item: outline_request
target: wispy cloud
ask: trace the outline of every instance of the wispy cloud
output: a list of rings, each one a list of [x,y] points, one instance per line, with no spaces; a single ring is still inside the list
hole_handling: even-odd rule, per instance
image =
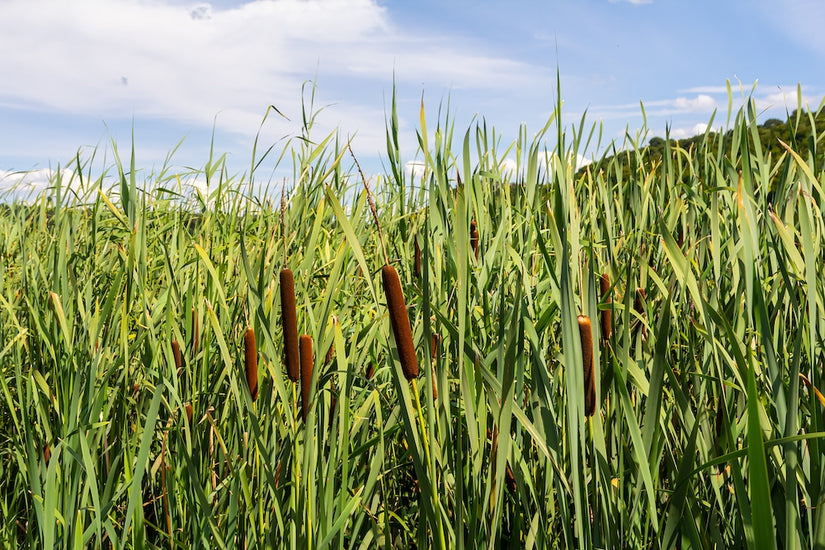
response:
[[[442,37],[435,37],[399,27],[390,20],[386,9],[375,0],[307,0],[253,1],[225,11],[206,4],[188,6],[128,0],[77,0],[73,2],[8,0],[0,8],[0,51],[16,53],[0,56],[0,73],[16,77],[0,79],[0,104],[13,108],[89,115],[99,117],[150,117],[210,125],[217,114],[222,129],[250,135],[257,131],[266,105],[274,105],[293,116],[293,124],[272,117],[273,135],[295,132],[300,119],[299,93],[302,82],[319,72],[325,82],[335,81],[337,92],[325,88],[324,101],[335,103],[325,120],[358,123],[359,137],[383,137],[384,113],[380,93],[370,98],[347,97],[346,88],[355,80],[371,79],[386,84],[394,71],[400,80],[414,78],[416,83],[447,82],[457,90],[470,88],[489,91],[550,84],[552,76],[527,63],[512,60]]]

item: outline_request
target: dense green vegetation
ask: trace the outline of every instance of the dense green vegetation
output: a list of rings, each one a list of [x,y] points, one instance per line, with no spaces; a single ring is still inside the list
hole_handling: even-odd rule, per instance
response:
[[[754,147],[758,144],[763,154],[773,159],[781,158],[787,152],[782,143],[787,144],[804,159],[811,153],[818,168],[821,164],[825,153],[818,144],[821,140],[815,127],[825,127],[825,104],[815,111],[795,110],[783,121],[774,117],[756,125],[758,139],[755,143],[753,136],[749,134],[747,138],[750,147]],[[678,140],[670,138],[653,137],[641,151],[641,161],[649,164],[660,163],[667,154],[671,156],[672,161],[679,162],[675,152],[679,149],[697,154],[699,150],[721,150],[727,153],[735,143],[735,131],[731,129],[723,133],[714,132],[710,125],[705,133]],[[591,170],[600,166],[608,166],[613,162],[616,155],[624,155],[625,177],[629,177],[637,151],[628,150],[623,152],[606,155],[603,159],[591,166]]]
[[[170,168],[143,175],[135,160],[112,167],[120,183],[107,189],[81,158],[32,204],[11,203],[0,210],[0,537],[7,547],[111,548],[590,548],[818,548],[825,545],[825,464],[823,457],[825,270],[824,265],[820,118],[811,117],[810,137],[779,149],[760,129],[751,103],[732,117],[723,141],[708,133],[693,144],[673,143],[659,161],[630,141],[624,152],[577,174],[566,161],[584,148],[583,130],[541,170],[547,141],[564,143],[558,108],[542,130],[502,151],[484,124],[456,136],[449,114],[432,124],[422,111],[418,140],[427,171],[416,181],[405,180],[394,106],[388,119],[387,175],[373,180],[368,194],[348,151],[335,134],[312,141],[312,115],[302,136],[280,158],[293,160],[295,177],[282,199],[261,192],[255,173],[228,176],[221,158],[209,158],[200,174],[210,187],[187,201],[177,172]],[[286,267],[294,274],[298,334],[311,336],[315,352],[308,388],[287,376],[280,271]],[[399,272],[420,373],[409,383],[401,368],[380,272],[387,262]],[[519,186],[501,176],[498,159],[517,156]],[[252,170],[274,162],[253,152]],[[253,328],[257,348],[250,352],[247,327]]]

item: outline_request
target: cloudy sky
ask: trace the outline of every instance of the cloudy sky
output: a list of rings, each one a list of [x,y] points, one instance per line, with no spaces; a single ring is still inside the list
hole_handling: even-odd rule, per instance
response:
[[[415,132],[422,92],[431,124],[448,98],[461,135],[475,115],[495,126],[506,142],[516,138],[519,124],[526,124],[529,134],[542,128],[554,105],[557,67],[561,76],[564,122],[572,125],[586,110],[588,123],[602,123],[606,139],[618,138],[643,124],[639,101],[644,102],[650,135],[663,135],[667,125],[676,138],[702,131],[716,108],[718,125],[724,123],[727,104],[726,81],[731,81],[737,101],[759,81],[754,94],[763,119],[778,116],[797,105],[797,84],[801,85],[804,101],[816,108],[825,94],[825,3],[820,0],[553,0],[472,1],[468,0],[214,0],[210,2],[168,0],[2,0],[0,12],[0,177],[13,171],[46,169],[66,164],[78,153],[110,160],[113,140],[126,157],[134,130],[137,164],[148,171],[160,167],[171,150],[183,140],[171,161],[173,166],[203,167],[214,135],[215,152],[227,154],[230,169],[240,173],[248,169],[254,138],[269,104],[278,108],[289,120],[271,114],[263,126],[259,150],[274,144],[276,153],[300,130],[303,83],[316,80],[316,106],[325,108],[317,118],[317,137],[338,128],[344,136],[355,134],[354,151],[368,168],[380,171],[388,106],[396,79],[404,161],[415,158]]]

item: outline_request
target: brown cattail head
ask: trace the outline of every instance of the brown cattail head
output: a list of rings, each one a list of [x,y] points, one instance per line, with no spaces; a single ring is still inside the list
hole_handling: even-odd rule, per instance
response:
[[[432,371],[432,391],[433,401],[437,400],[438,396],[437,381],[437,377],[435,367],[433,364]]]
[[[283,268],[280,273],[280,286],[285,358],[288,376],[292,382],[297,381],[300,375],[300,364],[298,344],[297,319],[293,272],[287,268]]]
[[[191,402],[185,404],[185,413],[187,417],[188,424],[191,425],[193,416],[193,406]]]
[[[197,312],[194,306],[191,310],[192,339],[191,354],[193,356],[197,353],[199,349],[200,339],[199,324]]]
[[[442,339],[440,335],[436,334],[432,334],[431,339],[431,358],[434,362],[438,356],[438,351],[439,344]]]
[[[608,272],[601,275],[600,282],[601,300],[609,306],[605,309],[601,310],[600,322],[601,326],[601,336],[604,341],[608,340],[610,336],[612,328],[612,313],[611,306],[612,298],[609,293],[610,289],[610,280]]]
[[[382,269],[383,284],[393,332],[403,373],[407,380],[411,380],[417,377],[419,373],[419,369],[413,343],[411,329],[398,273],[393,267],[387,264]]]
[[[476,221],[472,219],[470,227],[470,241],[472,249],[476,259],[478,258],[479,240],[479,234]]]
[[[335,354],[334,353],[334,343],[332,343],[329,347],[326,354],[324,364],[325,366],[329,364],[333,359]]]
[[[421,269],[421,250],[417,240],[417,235],[414,239],[414,275],[416,278],[420,277]]]
[[[366,376],[367,380],[370,380],[374,375],[375,371],[375,367],[373,363],[370,363],[368,367],[366,372]]]
[[[173,353],[174,361],[177,372],[177,376],[179,377],[182,375],[183,367],[181,353],[179,344],[176,340],[172,340],[171,345]]]
[[[305,422],[306,420],[310,394],[310,386],[312,377],[313,363],[313,346],[311,336],[304,334],[300,338],[300,367],[301,389],[302,401],[301,403],[302,417]]]
[[[253,327],[247,327],[244,339],[245,355],[245,370],[247,382],[251,397],[254,402],[257,398],[258,394],[258,362],[255,337]]]
[[[50,458],[50,447],[48,443],[46,443],[43,449],[43,455],[45,464],[48,465]]]
[[[579,328],[582,353],[584,380],[584,387],[585,415],[589,417],[595,414],[596,404],[595,381],[593,359],[593,347],[591,325],[590,319],[586,316],[580,314],[577,318]]]

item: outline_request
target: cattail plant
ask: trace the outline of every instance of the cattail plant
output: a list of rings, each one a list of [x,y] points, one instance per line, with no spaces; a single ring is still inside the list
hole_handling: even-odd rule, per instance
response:
[[[193,406],[191,402],[187,402],[185,406],[185,413],[187,417],[188,424],[191,425],[193,417]]]
[[[182,358],[179,344],[176,340],[172,340],[171,345],[178,378],[182,375],[183,369]]]
[[[593,359],[593,347],[591,325],[590,319],[586,316],[580,314],[577,318],[579,327],[582,355],[584,379],[584,391],[585,415],[589,417],[595,413],[596,405],[595,377]]]
[[[367,380],[369,380],[373,378],[375,372],[375,368],[373,363],[370,363],[365,374]]]
[[[612,327],[612,312],[611,308],[612,298],[609,293],[610,287],[610,279],[608,273],[602,273],[600,280],[600,287],[601,299],[607,306],[605,309],[601,310],[600,323],[601,327],[601,336],[604,341],[609,340]]]
[[[300,371],[297,324],[297,317],[293,274],[291,270],[287,268],[283,268],[280,272],[280,287],[285,360],[288,376],[292,382],[296,382],[300,375]]]
[[[245,357],[245,370],[247,383],[253,403],[257,399],[258,393],[258,362],[255,337],[253,328],[249,326],[246,330],[244,339]]]
[[[408,381],[417,378],[419,370],[414,348],[409,320],[398,274],[394,267],[388,264],[382,268],[383,284],[391,321],[392,328],[404,376]]]
[[[301,404],[302,418],[306,422],[310,393],[310,386],[312,377],[313,363],[313,346],[311,336],[304,334],[300,338],[300,368],[301,390],[302,401]]]
[[[476,259],[478,258],[479,242],[479,234],[476,221],[472,219],[470,227],[470,241],[473,252]]]

